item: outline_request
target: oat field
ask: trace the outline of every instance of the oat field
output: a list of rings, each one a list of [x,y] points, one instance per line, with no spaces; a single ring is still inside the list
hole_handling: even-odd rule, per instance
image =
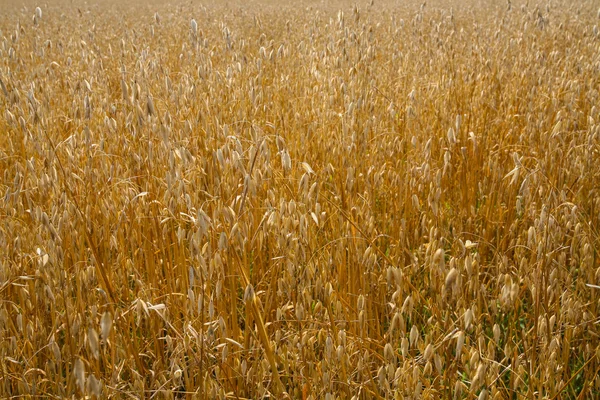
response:
[[[437,1],[277,2],[115,1],[49,0],[45,2],[0,0],[0,398],[193,399],[589,399],[600,397],[600,12],[595,1]]]

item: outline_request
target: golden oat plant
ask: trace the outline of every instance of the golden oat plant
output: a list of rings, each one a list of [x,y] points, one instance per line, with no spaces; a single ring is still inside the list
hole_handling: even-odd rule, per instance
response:
[[[600,15],[592,1],[527,3],[516,1],[361,2],[235,3],[90,2],[58,0],[37,3],[3,1],[0,16],[0,398],[164,398],[417,399],[592,398],[600,396],[599,356],[600,140]]]

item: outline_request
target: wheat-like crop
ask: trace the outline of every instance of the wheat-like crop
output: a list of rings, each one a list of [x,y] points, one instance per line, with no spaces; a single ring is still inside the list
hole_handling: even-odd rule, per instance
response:
[[[596,398],[600,396],[600,75],[600,10],[589,0],[543,3],[475,1],[394,2],[389,0],[325,3],[310,1],[280,5],[270,0],[228,3],[79,1],[15,2],[0,0],[0,397],[5,398],[410,399]]]

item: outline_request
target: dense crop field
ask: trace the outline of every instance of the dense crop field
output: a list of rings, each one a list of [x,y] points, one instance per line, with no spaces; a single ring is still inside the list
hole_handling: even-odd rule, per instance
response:
[[[199,3],[50,1],[37,3],[2,0],[0,11],[0,398],[174,398],[409,399],[599,398],[600,388],[600,140],[600,13],[594,1],[527,3],[471,1],[320,3]]]

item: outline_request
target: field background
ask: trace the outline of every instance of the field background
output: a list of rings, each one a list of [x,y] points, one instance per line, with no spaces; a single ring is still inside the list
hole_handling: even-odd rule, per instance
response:
[[[531,3],[514,2],[302,2],[280,6],[275,2],[87,2],[77,1],[19,2],[0,0],[0,398],[287,398],[298,399],[395,398],[518,399],[594,398],[600,396],[599,266],[600,230],[600,43],[598,3],[589,1]]]

